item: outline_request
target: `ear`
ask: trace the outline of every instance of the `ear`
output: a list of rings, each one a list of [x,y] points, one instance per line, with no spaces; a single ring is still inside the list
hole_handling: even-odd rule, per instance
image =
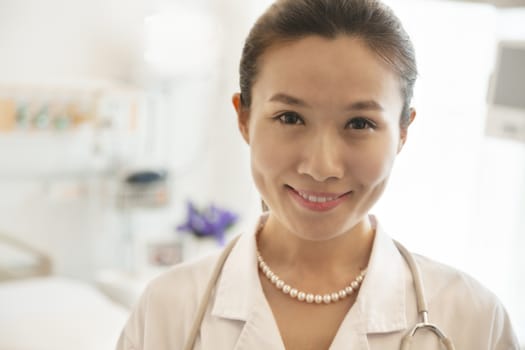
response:
[[[241,102],[241,93],[235,93],[232,98],[232,102],[236,111],[237,115],[238,127],[246,143],[249,144],[249,112],[248,108],[244,107]]]
[[[407,125],[401,127],[400,132],[400,139],[399,141],[397,153],[399,154],[401,151],[406,141],[408,133],[408,129],[414,120],[416,116],[416,111],[414,108],[410,108],[409,113],[409,120],[407,124]]]

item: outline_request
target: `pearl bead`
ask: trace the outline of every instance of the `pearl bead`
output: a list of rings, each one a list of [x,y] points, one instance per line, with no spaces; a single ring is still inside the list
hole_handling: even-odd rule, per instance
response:
[[[313,303],[314,299],[314,295],[309,293],[309,294],[306,295],[306,302],[309,303]]]
[[[306,294],[303,292],[299,292],[297,296],[297,299],[300,301],[304,301],[306,298]]]
[[[348,285],[345,289],[346,294],[348,295],[352,294],[353,290],[353,288],[349,286]]]
[[[283,293],[285,294],[289,294],[291,289],[292,288],[288,285],[284,285],[282,289]]]
[[[274,284],[279,280],[278,276],[274,274],[271,278],[271,280],[272,284]]]
[[[315,303],[319,304],[323,302],[323,297],[320,295],[315,295],[314,299]]]
[[[297,297],[298,293],[298,290],[294,288],[293,287],[290,291],[290,296],[293,298]]]
[[[276,287],[280,290],[284,287],[285,283],[284,281],[279,279],[276,283]]]
[[[356,282],[361,283],[363,281],[363,277],[364,276],[360,275],[356,278]]]
[[[323,297],[323,301],[325,304],[329,304],[332,300],[331,301],[331,296],[329,294],[325,294]]]
[[[333,302],[337,302],[339,299],[339,294],[337,293],[332,293],[331,295],[331,299]]]
[[[355,281],[354,280],[351,284],[351,286],[354,290],[358,288],[359,287],[359,283]]]
[[[271,279],[271,277],[273,274],[273,272],[268,269],[265,274],[268,279]]]
[[[341,290],[338,292],[339,298],[340,299],[342,299],[346,297],[347,295],[346,291],[345,290]]]
[[[263,265],[265,266],[262,266],[262,270],[265,275],[269,272],[269,269],[267,265]]]

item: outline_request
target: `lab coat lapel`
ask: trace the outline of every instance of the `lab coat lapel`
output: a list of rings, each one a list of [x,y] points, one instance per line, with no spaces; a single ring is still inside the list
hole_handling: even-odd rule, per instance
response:
[[[407,328],[406,311],[406,279],[405,264],[402,257],[391,239],[383,230],[373,217],[371,218],[376,228],[376,233],[366,276],[361,287],[355,303],[343,321],[330,349],[334,350],[345,349],[357,349],[362,350],[369,349],[368,338],[374,334],[389,333],[403,330]]]
[[[237,324],[235,332],[238,332],[236,340],[230,347],[236,350],[251,350],[284,349],[283,344],[277,326],[270,308],[264,296],[258,275],[257,265],[255,233],[267,218],[263,216],[254,232],[242,235],[225,263],[217,286],[214,305],[212,311],[212,315],[221,318],[221,322]],[[222,336],[217,333],[217,337]]]
[[[357,307],[366,320],[365,325],[365,331],[368,333],[383,333],[399,331],[407,327],[406,311],[407,309],[406,304],[407,286],[406,265],[400,253],[391,238],[385,233],[380,225],[373,219],[376,229],[376,234],[367,272],[367,277],[363,283],[361,291],[358,298]]]
[[[255,306],[243,328],[234,350],[266,350],[270,349],[275,350],[285,350],[284,345],[272,313],[270,308],[265,299],[264,302],[259,305]]]

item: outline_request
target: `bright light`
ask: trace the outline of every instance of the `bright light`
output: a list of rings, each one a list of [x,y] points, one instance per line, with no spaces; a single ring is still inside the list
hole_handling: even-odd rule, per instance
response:
[[[205,74],[211,70],[218,57],[221,41],[221,31],[215,18],[209,14],[199,11],[182,8],[173,11],[156,14],[148,17],[144,20],[145,30],[145,60],[152,68],[156,72],[166,76]]]

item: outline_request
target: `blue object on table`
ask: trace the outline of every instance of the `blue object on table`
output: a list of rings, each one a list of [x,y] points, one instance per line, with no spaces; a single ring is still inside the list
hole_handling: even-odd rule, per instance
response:
[[[238,217],[236,214],[227,210],[219,208],[213,205],[209,206],[200,212],[190,201],[187,205],[188,214],[185,223],[177,227],[178,231],[193,233],[195,236],[202,237],[214,237],[221,246],[225,243],[225,231],[237,221]]]

